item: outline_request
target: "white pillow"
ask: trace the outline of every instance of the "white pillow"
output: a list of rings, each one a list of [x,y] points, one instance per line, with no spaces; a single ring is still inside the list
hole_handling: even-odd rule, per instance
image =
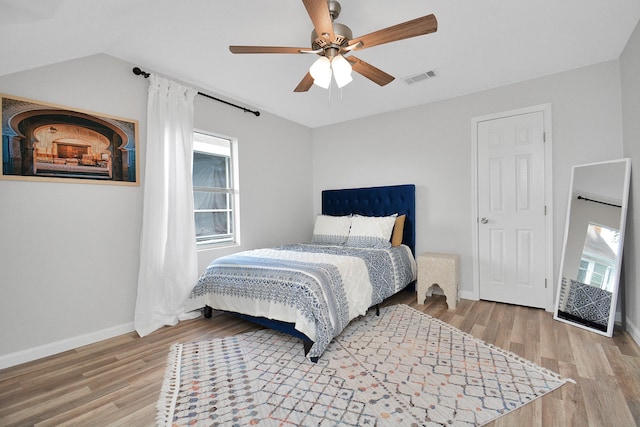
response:
[[[312,243],[332,244],[337,245],[343,245],[346,243],[351,225],[352,217],[350,216],[340,216],[318,215],[315,220]]]
[[[367,217],[357,215],[353,217],[349,234],[346,244],[349,246],[362,247],[387,248],[391,246],[390,238],[396,220],[397,214],[383,217]]]

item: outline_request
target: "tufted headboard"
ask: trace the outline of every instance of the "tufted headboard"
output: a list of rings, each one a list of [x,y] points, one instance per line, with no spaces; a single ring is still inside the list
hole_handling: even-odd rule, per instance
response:
[[[403,243],[407,245],[415,255],[415,185],[411,184],[401,185],[363,188],[328,190],[322,191],[322,214],[338,216],[353,214],[368,216],[385,216],[397,213],[399,215],[406,214],[403,237]]]

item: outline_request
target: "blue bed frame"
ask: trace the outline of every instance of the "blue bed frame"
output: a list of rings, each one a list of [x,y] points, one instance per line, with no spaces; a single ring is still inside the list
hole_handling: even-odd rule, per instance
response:
[[[403,244],[407,245],[415,256],[415,185],[411,184],[400,185],[332,190],[322,190],[322,214],[327,215],[340,216],[352,214],[357,214],[365,216],[386,216],[395,214],[406,215],[403,236]],[[299,338],[304,342],[305,355],[311,347],[313,343],[308,337],[296,329],[294,324],[260,317],[256,317],[237,313],[233,313],[244,319],[268,328],[280,331]],[[211,317],[211,307],[205,307],[205,317]],[[311,359],[317,362],[317,357]]]

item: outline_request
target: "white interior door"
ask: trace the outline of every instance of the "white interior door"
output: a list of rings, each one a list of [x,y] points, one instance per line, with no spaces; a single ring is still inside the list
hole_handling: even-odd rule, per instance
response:
[[[548,303],[546,286],[547,268],[547,228],[545,198],[545,131],[543,110],[477,122],[477,186],[478,242],[477,257],[479,298],[483,299],[534,307],[546,307]]]

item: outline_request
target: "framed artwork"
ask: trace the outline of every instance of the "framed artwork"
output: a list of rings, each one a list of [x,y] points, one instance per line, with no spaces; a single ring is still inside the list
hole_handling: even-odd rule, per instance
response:
[[[0,159],[2,163],[1,179],[32,180],[63,182],[103,183],[125,185],[138,185],[138,121],[94,113],[0,94],[2,107],[2,149],[0,153]]]

